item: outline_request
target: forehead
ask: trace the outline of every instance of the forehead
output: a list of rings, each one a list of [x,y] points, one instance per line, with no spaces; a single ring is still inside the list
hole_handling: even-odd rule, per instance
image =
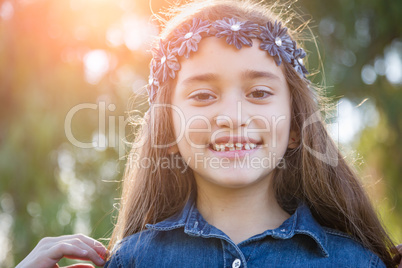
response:
[[[240,49],[238,49],[232,45],[227,45],[225,38],[209,37],[204,39],[199,43],[199,47],[197,51],[191,53],[189,58],[182,57],[180,61],[181,67],[177,79],[177,86],[189,77],[205,73],[212,73],[223,79],[226,78],[231,79],[231,77],[236,76],[247,70],[262,72],[268,72],[278,77],[281,83],[287,84],[284,74],[282,66],[277,66],[273,58],[267,52],[262,50],[259,48],[260,42],[258,39],[253,39],[253,47],[244,46]]]

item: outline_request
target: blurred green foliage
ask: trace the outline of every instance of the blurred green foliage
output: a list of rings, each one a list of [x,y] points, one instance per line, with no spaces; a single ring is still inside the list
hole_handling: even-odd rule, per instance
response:
[[[113,206],[119,196],[119,183],[125,163],[125,146],[118,146],[123,138],[130,140],[132,136],[130,126],[123,122],[133,105],[130,100],[133,90],[145,85],[148,73],[149,53],[145,53],[149,40],[139,36],[131,40],[124,36],[125,31],[142,28],[143,22],[149,20],[150,13],[147,1],[133,1],[26,0],[22,1],[4,1],[0,3],[0,267],[11,267],[23,259],[34,247],[42,237],[83,232],[97,239],[108,238],[113,227],[114,217]],[[402,183],[399,177],[402,172],[402,100],[401,79],[388,67],[390,59],[402,61],[402,26],[399,19],[402,1],[358,0],[341,0],[333,1],[301,0],[293,6],[312,16],[311,26],[322,52],[328,96],[342,96],[357,104],[367,98],[373,103],[379,118],[376,124],[364,127],[349,144],[359,152],[364,162],[358,168],[387,226],[396,240],[402,243]],[[91,144],[97,141],[101,146],[103,136],[109,145],[84,149],[73,145],[66,135],[65,122],[70,110],[82,104],[96,105],[95,109],[87,108],[78,111],[72,119],[71,130],[77,140]],[[99,71],[103,61],[86,62],[91,51],[101,51],[107,58],[107,71],[93,81],[88,78],[89,67]],[[319,58],[313,52],[309,57],[310,68],[318,69]],[[168,3],[152,0],[152,7],[156,11]],[[370,121],[373,113],[366,113],[362,104],[363,120]],[[99,119],[105,117],[105,128],[100,128]],[[312,78],[315,83],[324,78],[321,74]],[[314,46],[307,43],[307,50],[314,52]],[[136,108],[144,112],[146,105]],[[144,29],[148,36],[153,31]],[[402,73],[402,66],[395,71]],[[99,131],[105,135],[98,138]],[[62,265],[71,262],[63,260]]]

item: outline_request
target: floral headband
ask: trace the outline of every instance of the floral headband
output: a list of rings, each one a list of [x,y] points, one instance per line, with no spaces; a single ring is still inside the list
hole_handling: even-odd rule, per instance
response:
[[[149,96],[149,102],[152,103],[157,92],[161,84],[165,83],[169,78],[174,79],[176,75],[176,72],[180,70],[180,65],[178,60],[178,56],[185,56],[187,59],[192,51],[197,51],[199,43],[204,36],[226,37],[226,42],[230,45],[234,45],[237,49],[241,49],[243,45],[252,47],[252,38],[257,38],[261,40],[260,49],[267,51],[274,59],[278,67],[283,60],[291,64],[298,73],[304,78],[308,72],[303,63],[303,59],[306,55],[305,51],[301,48],[297,48],[296,44],[287,33],[287,28],[282,26],[281,22],[277,22],[273,23],[269,21],[264,27],[249,21],[240,21],[234,18],[224,18],[211,23],[194,17],[191,24],[185,24],[182,28],[175,30],[173,38],[169,41],[164,41],[160,39],[159,47],[152,49],[153,58],[151,59],[149,83],[147,89]]]

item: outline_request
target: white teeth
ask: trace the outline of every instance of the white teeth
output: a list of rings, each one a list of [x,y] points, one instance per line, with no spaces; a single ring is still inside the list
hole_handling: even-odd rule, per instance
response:
[[[242,150],[243,147],[243,150],[248,150],[256,148],[258,146],[254,143],[243,143],[245,144],[239,143],[234,143],[236,144],[231,143],[227,143],[225,144],[213,144],[213,146],[212,146],[215,151],[226,151],[226,147],[228,150],[229,151]]]
[[[236,149],[239,150],[242,148],[242,144],[240,143],[236,143]]]

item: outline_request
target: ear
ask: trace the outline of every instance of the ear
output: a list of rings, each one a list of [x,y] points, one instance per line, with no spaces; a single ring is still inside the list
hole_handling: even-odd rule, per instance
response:
[[[288,147],[289,149],[293,149],[299,146],[300,142],[300,136],[293,130],[291,130],[289,136]]]
[[[179,150],[176,142],[175,144],[167,148],[167,153],[170,155],[176,154],[180,151]]]

